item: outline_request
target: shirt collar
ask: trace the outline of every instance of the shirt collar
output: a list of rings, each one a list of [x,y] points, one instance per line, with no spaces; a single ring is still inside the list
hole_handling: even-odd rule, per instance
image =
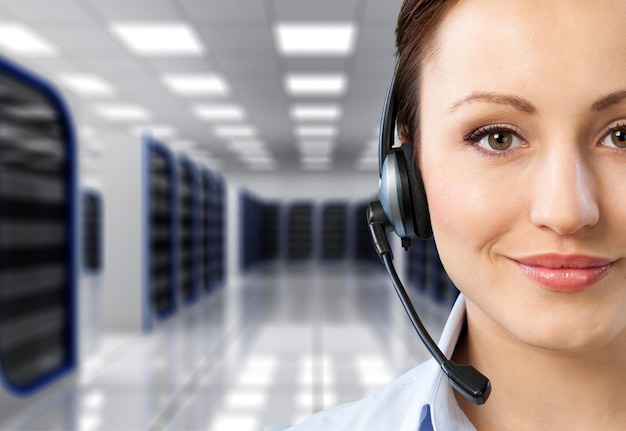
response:
[[[441,335],[438,345],[439,347],[446,357],[450,358],[453,354],[457,343],[466,321],[466,301],[464,295],[460,293],[450,313]]]
[[[430,399],[422,408],[422,418],[418,431],[476,431],[458,405],[455,398],[453,390],[444,374],[439,368],[438,364],[432,359],[432,366],[438,370],[433,372],[433,379]],[[450,313],[439,341],[438,346],[447,358],[451,358],[466,320],[466,304],[465,297],[460,293]]]

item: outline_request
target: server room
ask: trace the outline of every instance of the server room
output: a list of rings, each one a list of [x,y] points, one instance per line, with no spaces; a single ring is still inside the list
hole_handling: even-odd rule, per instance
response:
[[[205,431],[418,430],[626,429],[626,377],[621,365],[626,358],[626,293],[616,287],[626,278],[626,234],[619,227],[626,213],[615,177],[624,173],[626,145],[626,58],[603,59],[626,48],[623,2],[533,2],[397,0],[0,0],[0,430],[201,430]]]

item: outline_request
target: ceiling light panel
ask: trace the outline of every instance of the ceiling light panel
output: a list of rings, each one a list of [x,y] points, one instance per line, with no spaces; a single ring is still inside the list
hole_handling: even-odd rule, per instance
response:
[[[326,154],[331,152],[334,150],[335,144],[333,141],[327,140],[320,141],[302,141],[297,145],[302,153],[313,154]]]
[[[263,153],[267,150],[264,142],[259,140],[245,140],[241,141],[231,141],[227,143],[227,147],[231,150],[235,151],[246,152]]]
[[[321,170],[325,171],[330,169],[331,165],[330,163],[302,163],[301,165],[302,169],[307,170]]]
[[[241,160],[247,163],[275,163],[275,159],[270,155],[268,154],[256,155],[252,155],[244,153],[240,154],[240,160]]]
[[[254,170],[273,171],[277,169],[276,163],[247,163],[247,167],[252,170]]]
[[[308,155],[304,155],[300,158],[302,162],[308,164],[327,164],[331,162],[331,158],[327,155],[323,155],[319,156],[319,155],[314,156]]]
[[[293,96],[336,96],[341,95],[345,92],[347,84],[346,76],[340,74],[291,74],[286,76],[284,82],[286,92]]]
[[[341,117],[342,112],[339,106],[333,105],[294,105],[291,110],[291,117],[296,120],[336,120]]]
[[[122,22],[120,23],[113,23],[110,28],[113,33],[133,52],[139,55],[152,55],[156,56],[169,55],[181,56],[190,55],[203,55],[204,49],[194,30],[190,26],[185,23],[179,22]]]
[[[215,127],[214,132],[215,135],[222,138],[247,138],[256,136],[256,131],[255,127],[242,125],[240,126],[219,126]]]
[[[272,169],[272,170],[276,168],[277,164],[276,160],[269,154],[257,155],[240,154],[240,161],[244,163],[249,167],[253,168],[257,168],[264,169],[262,168]]]
[[[225,104],[200,104],[193,107],[193,113],[199,118],[203,120],[209,120],[237,121],[244,120],[246,116],[244,111],[240,106]]]
[[[171,126],[165,125],[140,125],[134,126],[131,130],[131,134],[134,136],[142,136],[146,133],[158,138],[169,138],[177,135],[177,130]]]
[[[239,151],[235,150],[239,158],[244,159],[258,159],[269,158],[270,154],[265,150],[257,150],[243,151]]]
[[[356,27],[353,23],[345,22],[319,22],[315,23],[305,22],[301,23],[291,22],[281,22],[276,24],[274,31],[278,50],[282,55],[289,56],[344,56],[349,55],[353,52],[356,38]]]
[[[58,55],[58,49],[39,35],[23,25],[4,21],[0,21],[0,46],[10,52],[14,54],[31,57],[51,57]]]
[[[295,130],[295,134],[299,137],[303,138],[314,137],[332,137],[336,135],[337,131],[335,127],[331,126],[298,126]]]
[[[96,105],[95,111],[99,116],[107,120],[124,122],[131,121],[136,121],[149,120],[151,116],[150,112],[140,106],[134,105],[112,104]]]
[[[108,83],[97,76],[89,74],[79,74],[73,73],[71,74],[65,74],[58,76],[61,83],[76,93],[82,96],[92,97],[107,96],[111,96],[115,94],[114,88]]]
[[[230,90],[228,85],[224,79],[220,76],[215,74],[171,74],[162,76],[162,83],[171,91],[176,94],[184,96],[225,96],[229,94]]]

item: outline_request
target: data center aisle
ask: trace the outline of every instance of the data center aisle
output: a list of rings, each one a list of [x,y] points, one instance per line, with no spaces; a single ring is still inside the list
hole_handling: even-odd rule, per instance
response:
[[[425,359],[426,355],[406,317],[385,274],[379,269],[356,264],[326,265],[306,263],[301,266],[276,264],[254,270],[155,328],[152,334],[143,336],[105,335],[97,339],[86,340],[96,353],[83,363],[74,381],[36,397],[26,411],[13,418],[2,418],[0,430],[187,430],[232,431],[262,430],[265,424],[290,424],[323,408],[361,398]],[[437,338],[450,305],[436,305],[426,299],[418,304],[425,322]]]

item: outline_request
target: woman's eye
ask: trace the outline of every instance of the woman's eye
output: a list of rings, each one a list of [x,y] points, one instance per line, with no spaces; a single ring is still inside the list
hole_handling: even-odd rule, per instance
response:
[[[495,131],[487,134],[476,142],[477,144],[483,148],[488,150],[503,151],[512,148],[518,147],[522,145],[522,140],[513,133],[506,131]]]
[[[602,139],[601,143],[602,145],[615,148],[626,148],[626,130],[614,130]]]

